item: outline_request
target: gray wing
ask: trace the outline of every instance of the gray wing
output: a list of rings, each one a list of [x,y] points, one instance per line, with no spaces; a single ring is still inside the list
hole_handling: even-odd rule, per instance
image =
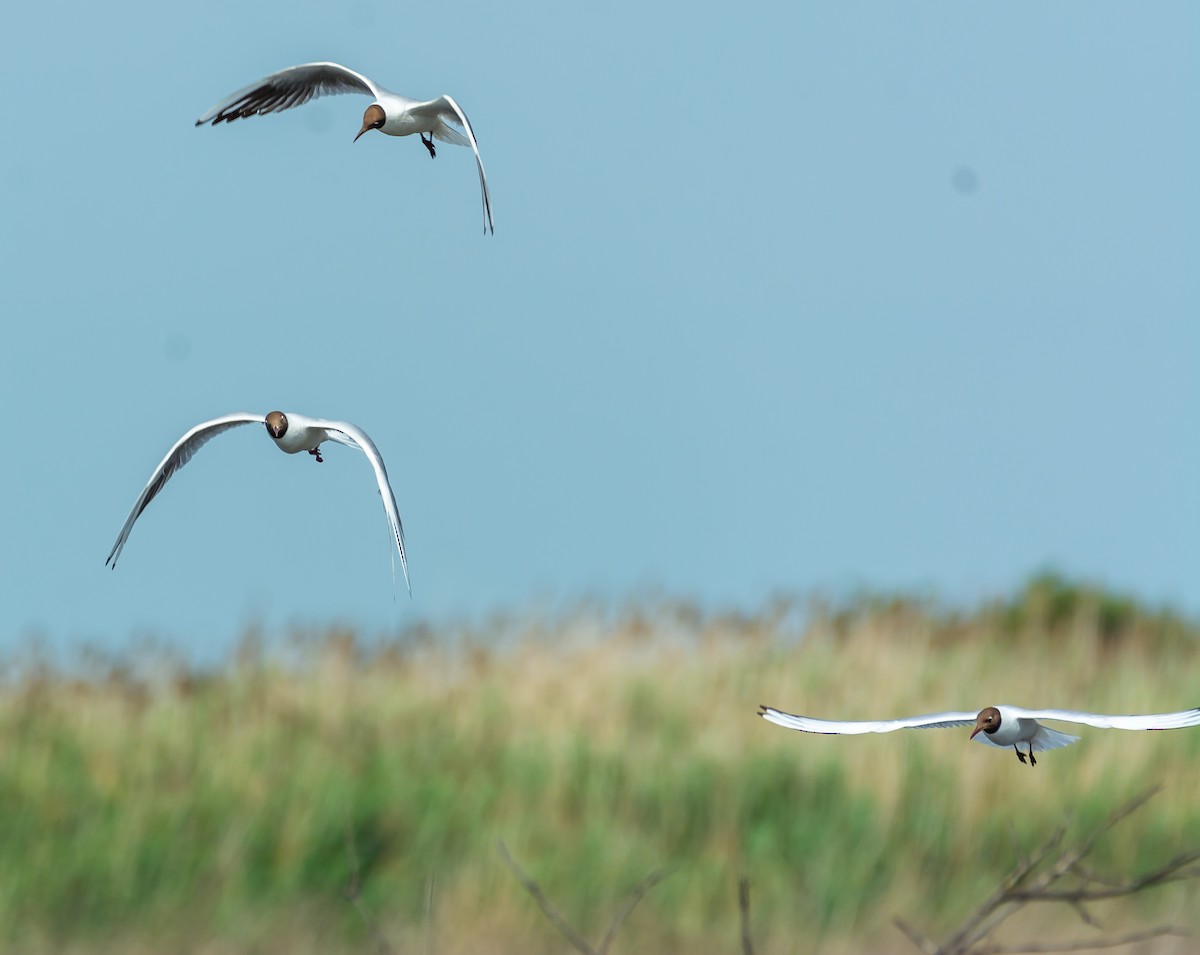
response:
[[[131,510],[106,561],[113,569],[137,519],[173,475],[188,462],[200,447],[217,435],[232,428],[246,424],[266,422],[264,416],[245,413],[235,413],[201,423],[190,430],[173,446],[155,470]]]
[[[768,721],[783,727],[812,733],[850,735],[891,732],[902,729],[950,728],[975,725],[977,713],[949,712],[916,716],[882,721],[828,721],[783,712],[768,706],[760,706],[759,715]]]
[[[197,126],[210,122],[214,125],[256,115],[277,112],[302,105],[317,97],[328,94],[361,93],[378,98],[379,90],[369,78],[336,63],[318,62],[291,67],[277,72],[232,94],[213,107],[196,121]]]
[[[375,444],[363,430],[348,422],[316,421],[317,425],[325,429],[330,439],[363,452],[371,463],[385,511],[399,554],[406,585],[411,597],[411,584],[408,572],[403,529],[396,501],[381,454]]]
[[[1030,717],[1040,720],[1056,720],[1086,725],[1099,728],[1114,728],[1128,730],[1166,730],[1200,725],[1200,708],[1169,713],[1136,715],[1109,715],[1057,709],[1029,710],[1013,707],[1005,707],[1017,716]]]
[[[410,107],[409,112],[415,115],[436,116],[462,127],[466,134],[467,142],[463,143],[449,135],[438,136],[456,144],[469,144],[475,156],[481,187],[485,234],[494,233],[494,224],[489,191],[484,168],[474,132],[465,114],[452,97],[444,95],[436,99]],[[456,132],[450,128],[449,132]]]

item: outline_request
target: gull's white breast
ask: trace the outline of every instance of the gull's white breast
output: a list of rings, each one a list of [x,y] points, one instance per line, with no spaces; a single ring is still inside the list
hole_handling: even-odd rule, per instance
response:
[[[436,114],[431,115],[413,114],[408,111],[421,102],[389,91],[381,90],[377,102],[384,109],[385,121],[379,131],[394,136],[403,136],[417,133],[432,134],[442,122],[441,117]]]
[[[996,744],[1005,746],[1032,740],[1041,726],[1035,719],[1020,717],[1012,713],[1005,706],[1000,706],[1001,722],[999,727],[992,733],[980,734]]]
[[[277,439],[272,438],[280,449],[290,454],[294,454],[316,448],[322,442],[329,439],[329,435],[325,428],[317,426],[300,415],[290,414],[288,418],[288,428],[282,437]]]

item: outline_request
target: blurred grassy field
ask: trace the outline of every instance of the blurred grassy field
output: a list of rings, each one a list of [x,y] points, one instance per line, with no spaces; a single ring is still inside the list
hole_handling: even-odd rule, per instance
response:
[[[1151,783],[1165,790],[1096,851],[1095,867],[1127,874],[1200,842],[1200,730],[1133,734],[1080,729],[1081,743],[1043,756],[1034,770],[953,730],[843,739],[788,732],[756,718],[757,704],[832,718],[874,718],[999,703],[1152,713],[1200,705],[1200,625],[1048,576],[1009,599],[955,614],[910,598],[863,597],[838,604],[777,602],[750,616],[705,615],[687,604],[658,601],[502,622],[470,632],[430,633],[418,627],[387,644],[365,647],[349,632],[299,634],[268,648],[253,638],[218,672],[192,673],[151,652],[119,663],[94,659],[62,671],[27,660],[8,660],[0,706],[0,941],[19,952],[374,952],[371,932],[343,894],[351,872],[350,842],[360,865],[362,899],[396,952],[562,952],[568,948],[498,859],[499,838],[582,933],[597,943],[625,894],[653,869],[673,870],[634,911],[613,952],[740,952],[736,883],[750,878],[755,939],[760,954],[910,950],[889,922],[898,913],[936,936],[955,925],[1017,860],[1071,815],[1082,831]],[[1166,919],[1198,929],[1196,888],[1184,883],[1109,910],[1113,927]],[[1037,930],[1076,929],[1065,912],[1041,917]]]

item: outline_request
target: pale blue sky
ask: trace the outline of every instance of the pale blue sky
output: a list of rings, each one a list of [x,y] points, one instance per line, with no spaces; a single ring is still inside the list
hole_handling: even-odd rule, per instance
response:
[[[1200,7],[1193,3],[576,4],[231,2],[94,4],[16,4],[4,13],[5,148],[0,159],[3,466],[3,645],[34,634],[119,647],[146,633],[195,651],[228,645],[252,619],[271,630],[346,621],[376,634],[415,621],[656,588],[716,606],[755,607],[776,589],[915,588],[957,601],[1005,591],[1045,565],[1200,612],[1200,186]],[[196,130],[193,119],[228,93],[282,67],[322,58],[341,62],[410,97],[455,96],[473,121],[493,191],[497,234],[484,239],[471,152],[371,134],[352,144],[367,98],[329,97],[287,114]],[[280,409],[353,421],[373,436],[388,464],[408,536],[414,596],[393,598],[387,528],[365,459],[335,445],[323,465],[281,454],[252,427],[223,435],[203,450],[141,517],[115,573],[103,561],[149,471],[188,426],[223,413]]]

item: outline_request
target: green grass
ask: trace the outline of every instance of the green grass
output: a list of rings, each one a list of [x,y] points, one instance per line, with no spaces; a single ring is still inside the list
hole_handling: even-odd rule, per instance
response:
[[[898,912],[936,934],[961,918],[1018,859],[1073,813],[1082,830],[1152,783],[1166,790],[1097,849],[1094,865],[1124,874],[1200,842],[1196,789],[1200,730],[1150,734],[1081,731],[1082,743],[1044,755],[1035,770],[952,731],[841,739],[787,732],[755,717],[758,702],[815,715],[864,718],[1006,702],[1132,712],[1200,704],[1200,626],[1048,575],[1012,599],[957,613],[903,598],[860,597],[843,606],[818,608],[799,640],[778,605],[755,616],[706,616],[690,606],[662,604],[528,621],[529,636],[492,649],[490,632],[446,634],[460,649],[439,652],[437,638],[364,649],[344,630],[264,652],[251,641],[220,673],[190,674],[144,658],[79,677],[42,668],[9,682],[0,699],[0,941],[21,951],[369,951],[374,943],[342,892],[350,873],[349,836],[361,868],[363,900],[398,951],[419,945],[430,930],[435,952],[561,952],[564,944],[504,867],[494,847],[500,838],[575,925],[597,941],[625,893],[654,868],[673,870],[634,913],[613,951],[737,952],[736,879],[750,877],[758,948],[767,953],[856,950],[885,944],[903,950],[888,922]],[[1136,922],[1164,910],[1194,926],[1184,885],[1119,910],[1118,921]],[[430,877],[435,880],[432,924],[423,909]]]

